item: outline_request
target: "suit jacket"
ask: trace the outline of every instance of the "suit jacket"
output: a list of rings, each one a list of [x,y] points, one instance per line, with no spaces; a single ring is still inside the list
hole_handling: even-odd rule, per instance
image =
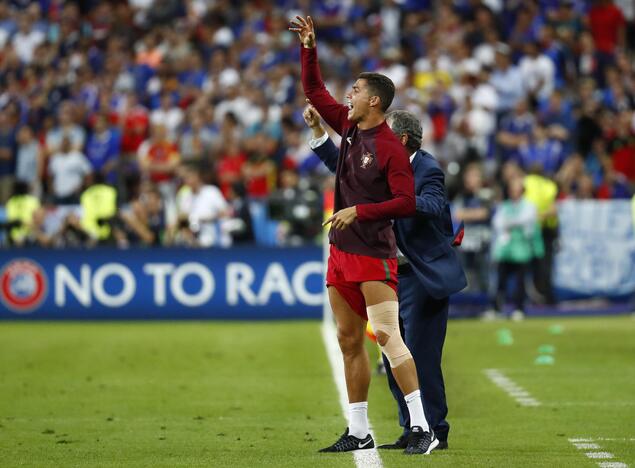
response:
[[[409,218],[395,219],[393,226],[398,247],[410,263],[421,284],[432,297],[441,299],[461,290],[467,285],[465,274],[452,244],[455,237],[448,203],[445,191],[444,174],[437,161],[432,155],[419,149],[412,160],[412,167],[415,179],[416,215]],[[340,152],[329,138],[325,143],[314,149],[317,155],[333,173]]]

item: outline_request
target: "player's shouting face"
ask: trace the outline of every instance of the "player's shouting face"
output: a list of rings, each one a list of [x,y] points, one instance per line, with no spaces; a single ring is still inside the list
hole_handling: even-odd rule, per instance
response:
[[[351,121],[358,122],[365,119],[372,107],[380,104],[380,100],[378,96],[370,96],[369,91],[368,84],[365,79],[358,79],[353,85],[351,91],[346,96],[346,100],[349,108],[348,115],[348,119]]]

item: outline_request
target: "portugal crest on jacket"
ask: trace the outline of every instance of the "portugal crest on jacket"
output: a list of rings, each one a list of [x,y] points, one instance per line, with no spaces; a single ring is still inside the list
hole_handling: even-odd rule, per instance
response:
[[[373,154],[369,152],[366,152],[362,154],[361,163],[361,167],[364,169],[368,168],[372,163],[374,158]]]

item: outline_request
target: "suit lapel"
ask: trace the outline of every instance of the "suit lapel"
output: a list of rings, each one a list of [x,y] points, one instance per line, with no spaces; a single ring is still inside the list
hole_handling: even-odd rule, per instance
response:
[[[416,175],[416,170],[419,165],[420,165],[422,157],[420,153],[422,152],[419,150],[416,152],[411,164],[413,171]]]
[[[413,170],[415,182],[415,193],[417,194],[419,193],[420,185],[422,181],[417,171],[423,162],[423,155],[420,149],[415,154],[415,155],[411,164]]]

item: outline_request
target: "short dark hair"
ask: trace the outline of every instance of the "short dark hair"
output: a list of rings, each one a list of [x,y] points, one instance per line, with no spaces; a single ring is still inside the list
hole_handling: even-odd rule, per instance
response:
[[[378,96],[380,99],[382,112],[385,112],[390,106],[395,94],[395,86],[391,79],[384,75],[372,72],[363,72],[357,78],[366,80],[370,96]]]

